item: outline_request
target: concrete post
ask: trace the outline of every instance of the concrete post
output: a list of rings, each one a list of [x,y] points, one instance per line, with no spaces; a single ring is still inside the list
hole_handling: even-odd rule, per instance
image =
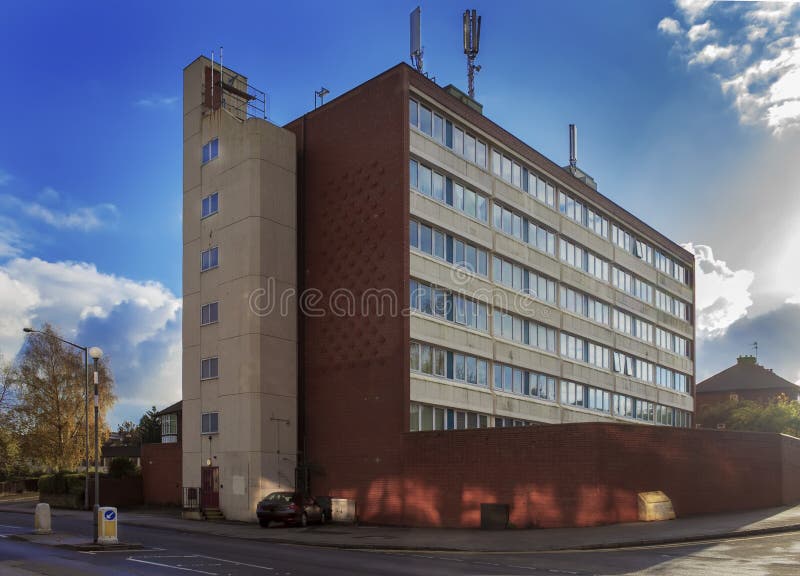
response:
[[[46,503],[38,503],[35,508],[34,525],[34,530],[35,534],[48,534],[52,533],[51,516],[50,506]]]

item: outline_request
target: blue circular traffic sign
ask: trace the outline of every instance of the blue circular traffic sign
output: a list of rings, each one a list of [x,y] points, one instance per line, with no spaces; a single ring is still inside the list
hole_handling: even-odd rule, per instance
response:
[[[115,511],[113,510],[106,510],[104,513],[104,518],[109,521],[111,521],[115,519],[116,515]]]

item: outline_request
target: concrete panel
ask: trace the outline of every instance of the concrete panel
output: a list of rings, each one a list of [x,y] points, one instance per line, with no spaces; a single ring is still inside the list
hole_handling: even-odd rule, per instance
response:
[[[561,378],[578,383],[591,385],[609,390],[613,390],[614,386],[614,377],[611,373],[582,364],[564,360],[561,365]]]
[[[410,401],[432,405],[459,409],[488,414],[493,414],[493,400],[492,395],[488,388],[483,388],[455,382],[445,382],[414,374],[410,381]]]
[[[677,281],[671,277],[658,271],[657,280],[657,286],[688,303],[693,303],[693,292],[690,287]]]
[[[657,282],[657,270],[637,257],[618,246],[614,246],[614,262],[623,268],[651,284],[655,286]]]
[[[561,328],[566,331],[574,335],[578,335],[593,341],[610,347],[614,346],[615,333],[609,328],[573,314],[564,312],[562,316]]]
[[[560,369],[561,359],[555,355],[521,346],[515,344],[504,340],[496,339],[494,343],[494,356],[497,361],[533,371],[550,375],[557,376],[560,374]]]
[[[561,420],[561,415],[562,409],[556,404],[531,399],[500,392],[496,393],[496,407],[495,412],[497,416],[509,417],[529,421],[548,423],[559,423]]]
[[[410,192],[410,214],[427,221],[436,226],[477,245],[492,249],[492,232],[487,223],[480,222],[469,217],[449,206],[431,199],[417,192]]]
[[[606,302],[611,303],[615,301],[617,292],[611,285],[569,265],[563,264],[560,268],[560,280],[570,286]]]
[[[492,358],[492,341],[490,336],[449,322],[437,320],[432,317],[412,312],[410,319],[410,338],[442,347],[490,359]]]

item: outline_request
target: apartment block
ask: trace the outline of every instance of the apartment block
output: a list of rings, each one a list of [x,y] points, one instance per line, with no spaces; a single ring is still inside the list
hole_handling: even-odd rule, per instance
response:
[[[219,507],[227,517],[254,519],[255,495],[290,483],[313,492],[364,499],[362,519],[403,522],[403,505],[390,495],[402,492],[407,459],[403,439],[418,432],[600,422],[691,428],[694,405],[694,256],[598,192],[594,181],[575,165],[562,168],[484,116],[481,106],[453,87],[443,88],[402,63],[282,127],[235,111],[250,102],[247,79],[200,58],[184,74],[184,486],[219,475]],[[258,306],[266,290],[289,303],[285,310]],[[217,433],[206,430],[206,414],[216,414]],[[216,195],[213,214],[205,216],[206,200]]]

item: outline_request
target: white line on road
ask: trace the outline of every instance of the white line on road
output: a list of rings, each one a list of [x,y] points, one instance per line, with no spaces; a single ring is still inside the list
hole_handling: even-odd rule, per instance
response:
[[[126,560],[151,565],[170,568],[204,574],[211,576],[218,576],[217,573],[198,570],[167,564],[144,560],[138,558],[128,557]]]
[[[219,561],[241,566],[251,567],[253,568],[265,570],[274,570],[274,568],[246,563],[219,558],[202,555],[198,555],[195,557],[201,558],[205,558]]]

